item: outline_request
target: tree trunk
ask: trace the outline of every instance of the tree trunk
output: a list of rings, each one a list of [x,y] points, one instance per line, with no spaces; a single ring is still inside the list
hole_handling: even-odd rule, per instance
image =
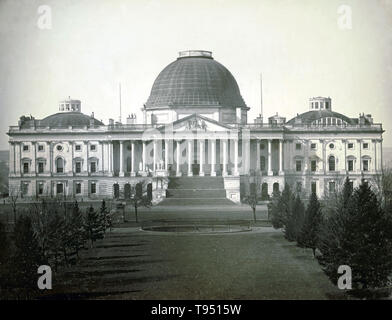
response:
[[[138,222],[138,218],[137,205],[135,205],[135,218],[136,224]]]
[[[255,223],[256,221],[256,208],[252,208],[253,212],[254,220]]]
[[[313,257],[315,257],[315,249],[317,248],[312,248],[313,253]]]

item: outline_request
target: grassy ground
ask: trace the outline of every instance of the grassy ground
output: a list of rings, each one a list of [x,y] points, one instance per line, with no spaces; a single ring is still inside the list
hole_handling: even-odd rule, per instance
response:
[[[140,224],[164,225],[176,220],[178,224],[211,223],[221,224],[225,221],[234,224],[244,220],[244,212],[238,211],[219,213],[209,211],[192,210],[171,212],[146,211],[139,215],[142,223],[129,222],[118,226],[92,249],[84,252],[80,263],[75,267],[64,268],[53,284],[54,289],[47,298],[91,299],[339,299],[345,296],[329,282],[309,250],[303,250],[286,241],[280,231],[276,231],[269,227],[253,227],[253,232],[202,235],[198,234],[183,234],[140,231]],[[266,221],[260,220],[255,225],[267,225]],[[261,210],[258,218],[264,217],[266,212]],[[246,218],[253,218],[250,211]]]

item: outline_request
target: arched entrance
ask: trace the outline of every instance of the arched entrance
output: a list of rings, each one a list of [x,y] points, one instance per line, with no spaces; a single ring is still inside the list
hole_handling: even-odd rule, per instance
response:
[[[117,199],[118,199],[120,195],[120,191],[119,184],[117,183],[113,185],[114,198]]]
[[[128,183],[127,182],[124,186],[124,198],[126,199],[130,199],[131,197],[131,185]]]
[[[261,192],[261,199],[264,200],[268,200],[269,197],[268,192],[268,185],[267,183],[263,183],[262,185]]]
[[[149,183],[147,186],[147,196],[148,200],[150,200],[151,202],[152,198],[152,183]]]
[[[279,192],[279,183],[277,182],[276,181],[273,185],[273,191],[274,193]]]

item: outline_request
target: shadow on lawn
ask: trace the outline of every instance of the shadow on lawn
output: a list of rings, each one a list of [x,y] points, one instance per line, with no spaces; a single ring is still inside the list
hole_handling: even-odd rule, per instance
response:
[[[117,259],[130,258],[145,257],[150,255],[145,255],[141,254],[139,255],[126,255],[110,256],[106,256],[90,257],[85,260],[106,260]]]
[[[74,279],[79,278],[86,278],[99,277],[107,275],[133,273],[143,271],[139,269],[110,269],[108,270],[104,270],[84,271],[68,272],[64,273],[63,277],[66,278],[70,278]]]
[[[133,247],[145,245],[144,243],[138,243],[134,244],[118,244],[98,245],[94,248],[101,249],[120,248],[129,247]]]
[[[117,291],[87,292],[83,292],[61,293],[55,293],[38,297],[38,300],[79,300],[92,299],[106,296],[111,295],[125,294],[134,293],[140,292],[142,290],[132,290],[128,291]]]

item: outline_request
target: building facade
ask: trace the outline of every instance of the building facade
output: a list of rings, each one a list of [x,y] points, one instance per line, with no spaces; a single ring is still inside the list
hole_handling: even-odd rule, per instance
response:
[[[24,198],[64,196],[71,198],[126,198],[133,187],[141,181],[146,181],[156,202],[164,198],[168,182],[171,177],[190,176],[223,176],[227,198],[239,203],[241,195],[249,192],[249,184],[256,183],[259,193],[264,197],[276,190],[282,190],[285,183],[292,185],[295,190],[306,195],[315,192],[320,197],[337,190],[347,175],[355,188],[363,178],[372,181],[378,178],[382,168],[382,125],[374,123],[371,115],[360,114],[357,118],[351,118],[334,111],[331,98],[315,97],[310,99],[308,110],[288,121],[277,114],[265,121],[260,117],[249,123],[247,114],[250,108],[245,104],[236,81],[230,72],[213,58],[210,51],[185,51],[173,62],[163,69],[154,82],[149,98],[143,108],[143,120],[138,122],[134,113],[127,117],[125,124],[110,119],[107,125],[91,116],[83,114],[81,101],[69,98],[59,103],[58,112],[41,120],[30,117],[21,117],[17,126],[11,126],[8,131],[10,148],[9,171],[10,193],[19,191]]]

